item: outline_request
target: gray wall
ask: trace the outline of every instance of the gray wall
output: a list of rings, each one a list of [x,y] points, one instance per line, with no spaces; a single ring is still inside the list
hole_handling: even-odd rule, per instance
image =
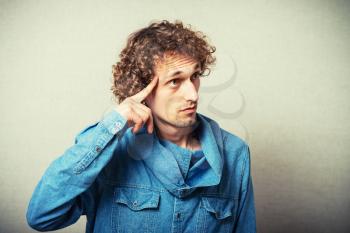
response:
[[[179,19],[206,33],[217,48],[218,62],[211,75],[202,82],[200,111],[218,120],[223,127],[247,140],[251,148],[258,228],[260,233],[299,232],[350,232],[350,184],[349,180],[350,166],[349,147],[350,135],[350,92],[350,3],[346,1],[249,1],[182,1],[70,1],[8,1],[0,0],[0,101],[1,106],[0,175],[1,192],[0,197],[0,232],[33,232],[27,226],[25,220],[25,210],[34,187],[49,163],[73,143],[74,137],[82,128],[100,118],[112,103],[110,89],[111,79],[111,67],[130,33],[156,19]],[[59,232],[83,232],[85,219],[81,218],[77,224]]]

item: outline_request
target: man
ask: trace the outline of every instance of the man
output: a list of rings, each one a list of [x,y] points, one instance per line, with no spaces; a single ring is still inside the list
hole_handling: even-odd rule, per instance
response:
[[[28,207],[27,218],[29,225],[36,230],[45,231],[59,229],[70,225],[77,221],[82,214],[87,216],[86,232],[106,233],[115,232],[234,232],[255,232],[255,212],[252,182],[250,172],[250,158],[248,145],[238,137],[220,128],[216,122],[196,112],[199,98],[198,94],[200,78],[215,60],[213,55],[215,48],[209,45],[204,35],[187,28],[180,22],[161,21],[150,25],[132,34],[128,39],[127,45],[120,55],[120,60],[113,68],[113,92],[120,103],[100,121],[86,128],[77,135],[74,145],[67,150],[49,166],[36,188]]]

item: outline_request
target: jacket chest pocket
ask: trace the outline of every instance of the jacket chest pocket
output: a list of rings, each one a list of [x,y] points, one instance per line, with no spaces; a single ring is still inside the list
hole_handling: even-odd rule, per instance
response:
[[[160,196],[159,192],[143,188],[127,187],[115,187],[114,194],[111,221],[113,226],[114,232],[129,232],[127,233],[136,232],[155,232],[156,222],[159,216],[159,204]]]
[[[236,217],[237,211],[237,200],[233,199],[216,196],[202,196],[200,202],[199,214],[197,216],[197,232],[203,233],[206,232],[232,232],[234,225]]]

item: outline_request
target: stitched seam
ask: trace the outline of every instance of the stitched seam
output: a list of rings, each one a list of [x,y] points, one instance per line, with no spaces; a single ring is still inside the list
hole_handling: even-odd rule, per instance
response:
[[[229,199],[238,200],[239,198],[239,197],[228,195],[224,195],[220,193],[206,193],[204,194],[200,194],[201,197],[213,197],[218,198]]]
[[[160,193],[165,192],[165,189],[156,189],[149,186],[142,185],[136,184],[132,184],[120,183],[115,181],[107,180],[102,181],[106,184],[119,187],[136,188],[144,189],[152,191],[155,191]]]
[[[246,169],[245,171],[246,167],[246,164],[249,159],[248,151],[249,149],[248,150],[248,145],[245,145],[244,150],[246,153],[245,152],[245,157],[243,162],[243,166],[241,176],[241,180],[240,182],[242,186],[243,183],[243,177],[245,173]],[[242,192],[245,192],[246,190],[243,186]]]
[[[97,140],[95,144],[90,146],[88,151],[77,164],[73,169],[73,173],[75,174],[79,174],[82,172],[91,165],[96,158],[102,153],[102,151],[106,146],[111,139],[112,141],[113,135],[109,134],[107,130],[102,128],[102,134],[101,136],[97,138]],[[99,151],[95,151],[98,149],[99,147]],[[112,137],[110,140],[108,138]]]

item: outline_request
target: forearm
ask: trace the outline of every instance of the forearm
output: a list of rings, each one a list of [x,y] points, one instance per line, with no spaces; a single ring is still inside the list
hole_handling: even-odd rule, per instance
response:
[[[90,199],[94,196],[95,189],[92,185],[101,171],[111,159],[114,151],[118,149],[119,140],[123,134],[125,121],[117,112],[112,111],[100,122],[89,127],[77,135],[75,144],[65,151],[59,158],[52,162],[45,172],[39,183],[35,189],[29,204],[27,214],[27,222],[34,228],[41,231],[61,228],[69,225],[78,220],[80,216],[84,211],[84,199]]]

